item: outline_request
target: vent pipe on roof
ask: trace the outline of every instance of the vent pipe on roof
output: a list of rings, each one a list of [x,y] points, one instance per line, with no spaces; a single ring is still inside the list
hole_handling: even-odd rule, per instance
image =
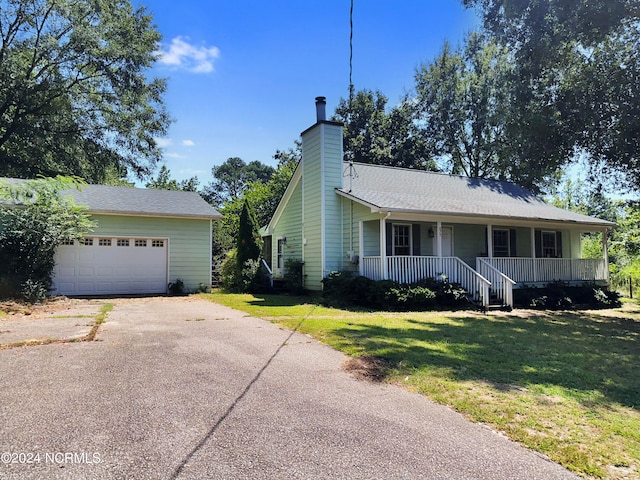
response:
[[[326,97],[322,96],[318,96],[320,97],[316,97],[316,108],[317,120],[318,122],[327,120],[326,119]]]

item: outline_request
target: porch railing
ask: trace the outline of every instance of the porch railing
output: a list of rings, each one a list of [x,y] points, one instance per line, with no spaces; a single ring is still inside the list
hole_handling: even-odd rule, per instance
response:
[[[571,259],[495,257],[481,259],[518,283],[529,283],[563,281],[609,281],[608,273],[605,259]]]
[[[443,276],[450,282],[460,284],[473,300],[480,303],[484,306],[488,305],[489,299],[489,287],[491,282],[485,278],[457,257],[407,256],[391,256],[386,258],[388,279],[403,283],[414,283],[426,278],[439,278]],[[362,275],[375,280],[380,280],[384,278],[382,261],[380,256],[367,256],[362,258]]]
[[[513,307],[513,286],[517,283],[488,262],[487,262],[485,258],[476,258],[476,269],[480,274],[491,282],[490,292],[496,296],[499,303],[506,306]]]

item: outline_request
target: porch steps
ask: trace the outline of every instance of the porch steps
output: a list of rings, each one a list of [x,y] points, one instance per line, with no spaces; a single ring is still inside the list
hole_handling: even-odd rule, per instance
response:
[[[272,289],[274,294],[280,294],[285,292],[284,281],[283,279],[279,278],[274,278],[273,281]]]
[[[497,294],[491,291],[489,298],[489,304],[484,307],[480,301],[475,301],[469,297],[469,301],[477,306],[481,309],[486,311],[505,310],[510,308],[504,305]]]

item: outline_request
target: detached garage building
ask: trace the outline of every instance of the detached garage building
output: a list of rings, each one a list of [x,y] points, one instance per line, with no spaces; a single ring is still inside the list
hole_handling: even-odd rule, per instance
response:
[[[85,206],[97,224],[97,228],[80,241],[73,241],[59,247],[56,253],[53,286],[53,293],[67,295],[85,295],[167,293],[169,283],[181,278],[187,291],[193,291],[201,285],[211,285],[211,269],[212,222],[222,216],[195,192],[154,190],[98,185],[87,185],[79,191],[73,190],[65,193],[73,198],[76,204]]]

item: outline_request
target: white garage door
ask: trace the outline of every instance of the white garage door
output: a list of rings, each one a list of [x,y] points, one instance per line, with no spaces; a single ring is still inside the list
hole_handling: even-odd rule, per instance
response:
[[[90,237],[61,245],[56,252],[53,285],[54,293],[68,295],[121,294],[166,293],[167,287],[167,264],[168,240],[153,238],[125,238]]]

